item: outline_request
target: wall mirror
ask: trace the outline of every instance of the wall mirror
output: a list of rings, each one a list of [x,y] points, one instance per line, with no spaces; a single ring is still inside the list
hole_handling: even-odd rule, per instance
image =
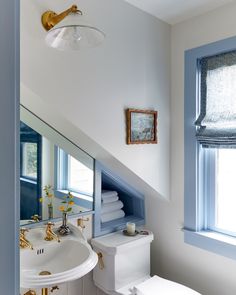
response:
[[[20,114],[20,186],[21,206],[20,211],[21,221],[21,225],[26,225],[41,221],[58,218],[62,217],[62,210],[68,210],[68,215],[83,214],[86,212],[93,211],[94,205],[94,159],[66,138],[44,122],[24,107],[21,105]],[[70,192],[73,197],[67,198]]]

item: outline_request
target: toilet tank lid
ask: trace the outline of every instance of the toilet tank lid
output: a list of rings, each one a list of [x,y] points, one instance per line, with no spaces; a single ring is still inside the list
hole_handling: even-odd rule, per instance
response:
[[[153,241],[154,237],[152,232],[148,231],[148,235],[143,235],[139,234],[133,237],[125,236],[122,231],[120,231],[93,239],[91,241],[92,246],[110,255],[113,255],[119,252],[123,252],[138,246],[150,243]]]

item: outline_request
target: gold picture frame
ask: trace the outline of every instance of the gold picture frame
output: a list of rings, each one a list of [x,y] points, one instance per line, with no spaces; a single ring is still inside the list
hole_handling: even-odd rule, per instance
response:
[[[158,112],[153,110],[126,109],[126,113],[127,133],[127,143],[128,145],[133,144],[156,144],[158,143],[157,134],[157,122]]]

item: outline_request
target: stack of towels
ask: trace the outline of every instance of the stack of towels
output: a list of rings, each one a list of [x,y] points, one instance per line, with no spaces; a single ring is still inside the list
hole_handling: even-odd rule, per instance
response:
[[[117,191],[111,191],[103,190],[102,193],[101,198],[102,196],[101,213],[101,222],[104,223],[110,221],[116,220],[117,219],[122,218],[125,216],[125,212],[122,209],[124,206],[123,202],[119,200],[119,197]]]

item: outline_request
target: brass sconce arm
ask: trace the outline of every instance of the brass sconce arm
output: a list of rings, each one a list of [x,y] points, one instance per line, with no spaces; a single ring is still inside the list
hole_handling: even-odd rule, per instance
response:
[[[43,13],[41,19],[42,24],[44,28],[48,32],[45,37],[45,42],[49,47],[64,51],[67,50],[79,50],[85,48],[95,47],[101,43],[105,39],[105,34],[100,30],[94,26],[87,23],[86,19],[83,15],[82,11],[77,8],[77,5],[72,5],[71,7],[58,14],[53,11],[49,10]]]
[[[66,10],[59,14],[58,14],[53,11],[47,11],[42,15],[42,19],[41,19],[43,27],[48,31],[61,21],[67,16],[71,13],[78,13],[81,15],[82,15],[82,11],[78,10],[77,5],[73,5],[68,9]]]

